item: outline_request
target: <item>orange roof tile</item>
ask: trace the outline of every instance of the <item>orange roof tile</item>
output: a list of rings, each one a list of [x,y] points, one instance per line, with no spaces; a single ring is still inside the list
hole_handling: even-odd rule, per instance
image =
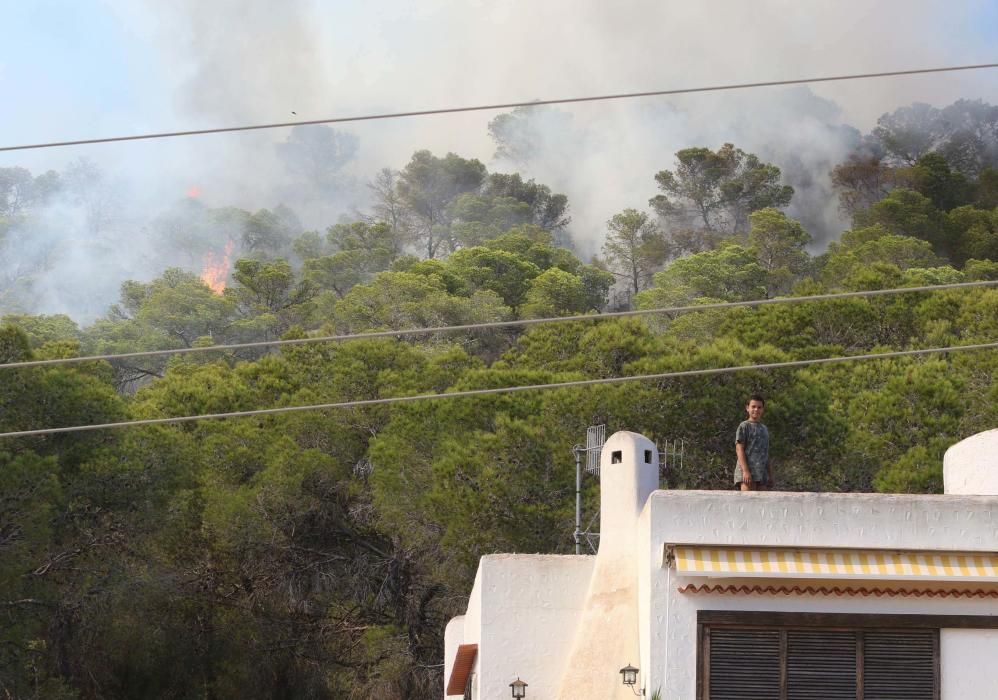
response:
[[[447,685],[446,691],[446,695],[463,695],[476,658],[478,646],[477,644],[465,644],[459,646],[457,651],[450,678]]]

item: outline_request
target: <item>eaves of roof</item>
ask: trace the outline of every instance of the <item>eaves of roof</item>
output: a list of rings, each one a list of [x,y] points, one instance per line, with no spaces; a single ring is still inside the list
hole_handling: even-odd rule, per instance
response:
[[[446,691],[446,695],[463,695],[476,658],[478,646],[477,644],[466,644],[458,646],[455,659],[447,686]]]

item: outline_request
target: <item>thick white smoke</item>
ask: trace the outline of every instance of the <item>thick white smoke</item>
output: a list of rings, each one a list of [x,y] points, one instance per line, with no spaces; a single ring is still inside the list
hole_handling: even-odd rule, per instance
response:
[[[113,0],[100,6],[137,35],[159,69],[154,77],[172,112],[144,112],[135,104],[135,132],[219,126],[537,99],[985,62],[992,38],[976,26],[994,14],[986,0],[962,2],[884,0],[874,3],[713,0],[626,0],[614,3],[547,0],[320,3],[313,0],[183,0],[171,3]],[[41,153],[14,153],[0,158],[0,166],[23,165],[36,172],[88,155],[117,183],[118,214],[99,240],[88,236],[79,206],[66,200],[45,214],[44,234],[21,231],[10,239],[0,266],[8,268],[43,244],[62,251],[63,267],[51,267],[33,280],[34,312],[68,312],[85,321],[114,301],[121,278],[153,278],[171,259],[151,222],[197,187],[205,207],[272,208],[282,202],[292,207],[307,227],[321,228],[367,205],[365,183],[382,167],[402,168],[416,148],[479,158],[498,171],[515,165],[496,160],[486,125],[497,114],[487,112],[353,124],[338,129],[347,139],[330,150],[339,159],[319,178],[305,176],[316,164],[293,160],[303,149],[283,149],[289,130],[206,136]],[[655,192],[654,173],[672,166],[676,149],[699,145],[716,148],[727,141],[779,165],[798,190],[791,211],[823,242],[842,229],[826,173],[881,114],[917,100],[942,106],[964,96],[998,103],[998,86],[989,72],[940,75],[566,106],[551,110],[565,117],[537,123],[542,146],[518,168],[568,196],[580,253],[599,252],[607,219],[625,207],[645,208]]]

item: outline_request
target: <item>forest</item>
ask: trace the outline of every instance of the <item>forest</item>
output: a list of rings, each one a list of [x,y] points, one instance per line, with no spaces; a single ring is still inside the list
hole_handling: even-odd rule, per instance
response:
[[[491,172],[478,160],[418,149],[402,167],[381,169],[367,183],[373,205],[318,230],[305,230],[292,208],[210,208],[192,195],[156,215],[150,226],[176,263],[151,280],[123,282],[118,301],[92,323],[32,311],[32,283],[46,272],[0,265],[0,364],[177,348],[204,348],[200,352],[0,369],[0,432],[343,402],[986,343],[998,340],[998,289],[991,286],[613,318],[604,313],[998,279],[998,107],[963,99],[944,108],[915,104],[884,115],[828,175],[848,226],[820,251],[805,226],[787,214],[798,186],[782,166],[732,144],[690,144],[647,176],[659,194],[607,217],[600,253],[582,260],[573,237],[572,202],[552,188],[515,172]],[[442,692],[443,625],[464,608],[480,555],[497,552],[573,553],[575,465],[572,449],[595,424],[684,444],[683,459],[662,474],[663,488],[731,489],[733,434],[749,392],[764,393],[779,490],[941,493],[943,451],[966,436],[998,426],[998,353],[987,349],[702,376],[0,439],[0,696],[10,698],[438,698]],[[77,197],[100,227],[101,201],[92,197],[93,165],[81,160],[63,173],[0,167],[0,247],[34,230],[52,197]],[[216,350],[214,346],[580,315],[570,322]],[[349,139],[331,128],[298,126],[286,145],[317,172]],[[520,127],[540,108],[519,108],[495,117],[488,127],[500,153],[529,149]],[[595,513],[599,483],[586,479],[586,512]]]

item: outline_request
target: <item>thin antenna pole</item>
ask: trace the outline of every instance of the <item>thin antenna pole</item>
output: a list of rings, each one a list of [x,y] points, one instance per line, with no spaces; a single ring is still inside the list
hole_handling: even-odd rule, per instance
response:
[[[573,452],[575,457],[576,471],[576,484],[575,523],[574,539],[575,543],[575,554],[580,556],[581,552],[582,531],[581,526],[581,491],[582,479],[581,456],[584,448],[578,444],[573,447]]]

